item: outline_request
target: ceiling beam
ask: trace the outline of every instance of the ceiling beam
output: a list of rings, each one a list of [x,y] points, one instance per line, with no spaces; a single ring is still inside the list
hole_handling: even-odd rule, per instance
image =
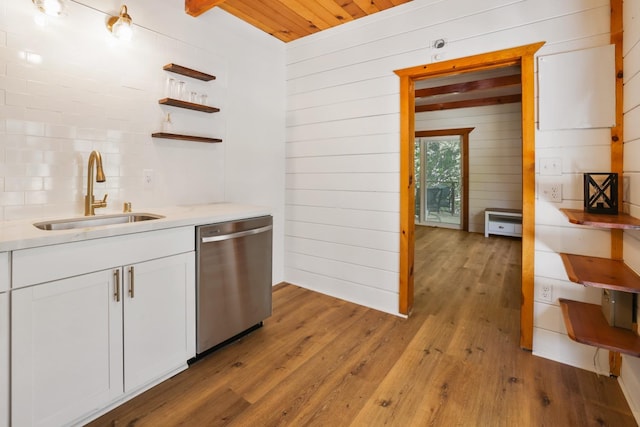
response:
[[[455,93],[463,93],[494,88],[503,87],[515,86],[520,84],[520,74],[491,78],[481,80],[465,82],[416,90],[415,94],[416,98]]]
[[[190,15],[196,17],[213,8],[225,2],[225,0],[185,0],[185,12]]]
[[[499,96],[495,97],[483,98],[443,103],[438,103],[415,106],[415,113],[423,112],[445,110],[449,109],[464,108],[502,104],[521,102],[521,97],[520,93],[515,95]]]

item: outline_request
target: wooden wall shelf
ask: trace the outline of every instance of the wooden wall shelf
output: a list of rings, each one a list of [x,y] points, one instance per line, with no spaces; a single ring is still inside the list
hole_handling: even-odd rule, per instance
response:
[[[607,349],[611,351],[640,357],[640,338],[634,331],[626,329],[610,326],[603,313],[601,305],[574,301],[560,298],[559,300],[569,337],[575,341],[585,344]],[[570,281],[584,285],[631,293],[640,293],[640,276],[621,260],[560,253],[561,258]],[[612,215],[587,213],[582,210],[561,208],[562,213],[568,218],[570,223],[600,228],[613,229],[640,229],[640,220],[625,214]]]
[[[640,219],[638,219],[626,214],[611,215],[603,214],[594,214],[585,212],[582,210],[561,208],[560,210],[569,220],[572,224],[584,225],[602,228],[617,229],[640,229]]]
[[[199,111],[207,113],[215,113],[221,110],[218,108],[190,102],[180,100],[172,98],[164,98],[159,100],[159,104],[166,105],[193,110]]]
[[[601,305],[586,303],[564,299],[559,299],[566,327],[570,338],[578,342],[638,357],[640,357],[640,338],[633,331],[625,329],[609,326],[601,310]]]
[[[163,69],[167,71],[182,75],[196,79],[204,81],[210,81],[216,79],[216,77],[212,75],[195,70],[182,66],[175,64],[171,63],[164,66]]]
[[[636,273],[621,260],[614,260],[605,258],[593,257],[561,253],[561,257],[565,267],[568,276],[571,281],[583,285],[609,289],[633,293],[640,293],[640,276]]]
[[[178,140],[192,141],[206,143],[219,143],[223,140],[215,138],[205,137],[190,135],[179,134],[160,132],[151,134],[153,138],[158,138]]]
[[[159,100],[159,104],[188,109],[208,113],[220,112],[220,109],[200,104],[180,100],[172,98],[164,98]],[[215,79],[215,76],[172,63],[163,66],[163,70],[186,76],[203,81],[210,81]],[[162,132],[157,132],[152,134],[152,138],[157,138],[208,143],[219,143],[223,141],[217,138]]]

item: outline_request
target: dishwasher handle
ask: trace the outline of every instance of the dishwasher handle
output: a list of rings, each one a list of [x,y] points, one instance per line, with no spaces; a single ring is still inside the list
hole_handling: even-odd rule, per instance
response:
[[[272,230],[272,225],[262,227],[248,230],[244,231],[227,234],[215,236],[208,237],[204,237],[201,239],[201,243],[206,243],[222,241],[243,237],[253,235]]]

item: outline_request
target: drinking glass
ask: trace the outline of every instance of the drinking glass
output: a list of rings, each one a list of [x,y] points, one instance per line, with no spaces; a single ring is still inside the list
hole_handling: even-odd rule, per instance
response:
[[[178,99],[185,101],[187,100],[187,98],[186,85],[184,81],[179,81],[178,84]]]
[[[166,82],[165,89],[165,96],[171,98],[176,98],[177,94],[177,89],[176,80],[173,78],[168,78]]]

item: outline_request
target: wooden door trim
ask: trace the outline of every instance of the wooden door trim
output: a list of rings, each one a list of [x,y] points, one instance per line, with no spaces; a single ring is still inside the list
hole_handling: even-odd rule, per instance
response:
[[[441,62],[402,69],[394,71],[400,78],[400,245],[399,310],[401,314],[409,315],[413,307],[414,295],[414,242],[415,190],[413,158],[414,154],[415,122],[415,81],[435,76],[442,76],[499,68],[512,65],[521,65],[522,102],[523,190],[522,281],[520,344],[522,348],[531,349],[533,340],[534,254],[535,230],[535,103],[534,80],[534,55],[543,46],[544,42],[532,44]]]
[[[456,135],[460,136],[462,144],[461,150],[462,152],[462,187],[463,191],[461,195],[463,201],[462,203],[461,220],[462,218],[461,227],[462,231],[468,231],[469,225],[468,215],[469,191],[469,133],[475,129],[473,126],[469,128],[443,129],[436,130],[416,131],[415,133],[415,137],[432,137]]]
[[[623,52],[623,0],[611,0],[610,41],[615,47],[615,94],[615,111],[616,125],[611,128],[611,171],[618,173],[619,177],[623,177],[624,143],[624,92],[623,71],[624,67]],[[612,229],[611,234],[611,259],[624,259],[623,248],[623,230]],[[609,351],[609,373],[617,377],[621,374],[622,357],[620,353]],[[618,183],[619,205],[621,209],[623,202],[622,196],[624,194],[623,185],[624,179],[619,179]]]

